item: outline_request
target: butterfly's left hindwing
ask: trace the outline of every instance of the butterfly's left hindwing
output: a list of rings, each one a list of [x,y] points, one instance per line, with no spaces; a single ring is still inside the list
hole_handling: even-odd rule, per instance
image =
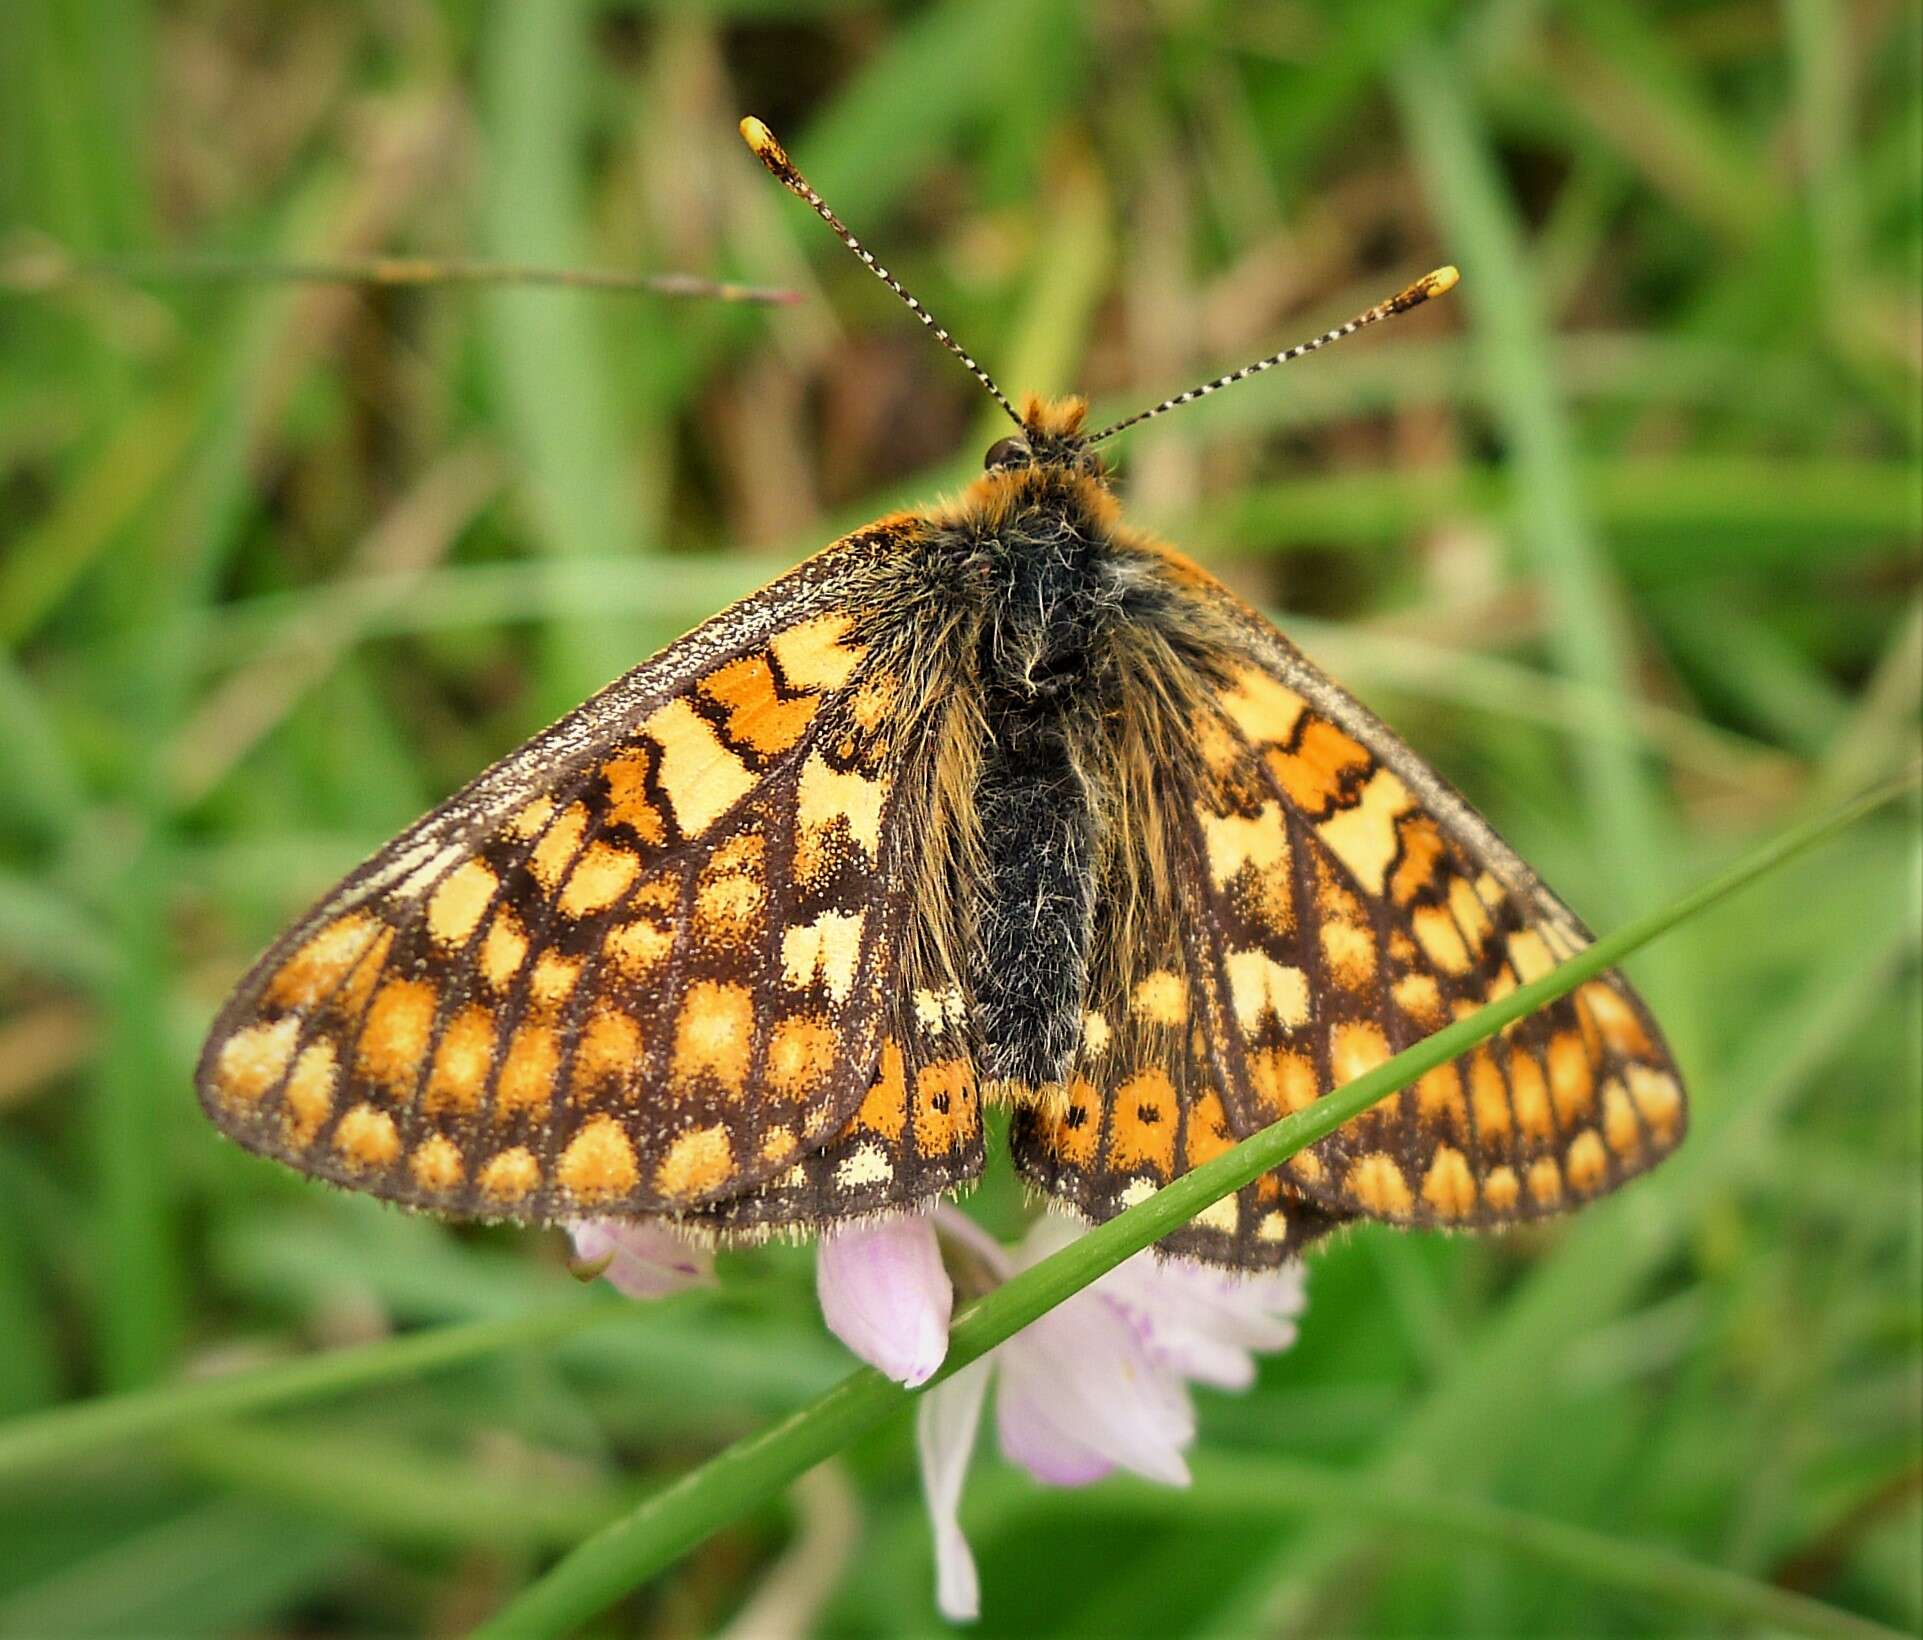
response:
[[[874,605],[915,526],[900,520],[850,538],[682,640],[505,759],[355,872],[261,960],[217,1018],[198,1077],[208,1114],[242,1144],[326,1179],[448,1214],[544,1220],[586,1213],[681,1213],[753,1190],[831,1142],[867,1099],[902,943],[922,815],[905,801],[925,737],[900,686],[901,628]]]
[[[1100,774],[1100,810],[1108,820],[1097,860],[1088,984],[1078,1041],[1062,1084],[1025,1091],[1009,1127],[1012,1159],[1026,1181],[1081,1218],[1099,1223],[1230,1147],[1237,1139],[1219,1063],[1220,971],[1204,893],[1203,841],[1189,813],[1200,784],[1190,747],[1205,681],[1155,642],[1146,611],[1131,630],[1116,634],[1113,681],[1121,709],[1105,714],[1077,761]],[[1269,1176],[1218,1202],[1161,1243],[1164,1250],[1242,1269],[1273,1268],[1334,1227],[1341,1215],[1286,1196],[1281,1180]]]

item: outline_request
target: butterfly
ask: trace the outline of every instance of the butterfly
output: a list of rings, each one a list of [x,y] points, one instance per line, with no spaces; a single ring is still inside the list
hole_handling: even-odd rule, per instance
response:
[[[756,119],[747,143],[982,383],[1015,423],[959,498],[860,528],[647,661],[479,776],[347,877],[258,961],[217,1016],[197,1069],[206,1113],[238,1143],[316,1177],[442,1215],[541,1222],[596,1216],[655,1218],[718,1240],[749,1240],[919,1207],[968,1185],[984,1167],[984,1103],[1007,1104],[1012,1162],[1035,1191],[1096,1222],[1581,949],[1585,928],[1446,783],[1257,613],[1191,561],[1124,522],[1098,446],[1117,432],[1420,304],[1456,282],[1445,268],[1344,325],[1090,435],[1081,400],[1014,404],[840,221]],[[1608,1192],[1665,1157],[1685,1133],[1682,1081],[1648,1008],[1612,971],[1363,1114],[1166,1238],[1165,1249],[1236,1269],[1266,1269],[1350,1220],[1477,1230],[1542,1218]]]

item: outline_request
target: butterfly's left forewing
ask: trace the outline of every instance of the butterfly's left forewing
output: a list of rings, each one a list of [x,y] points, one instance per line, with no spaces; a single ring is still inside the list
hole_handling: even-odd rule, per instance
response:
[[[1213,1032],[1232,1125],[1245,1134],[1344,1084],[1427,1034],[1545,973],[1591,940],[1583,926],[1434,771],[1245,606],[1221,593],[1218,605],[1241,637],[1223,678],[1211,690],[1200,738],[1207,775],[1192,811],[1204,837],[1203,897],[1225,1004]],[[1512,1025],[1491,1041],[1353,1120],[1291,1161],[1283,1182],[1329,1210],[1419,1226],[1486,1228],[1563,1211],[1647,1171],[1681,1140],[1685,1115],[1680,1079],[1655,1024],[1624,978],[1613,971]]]
[[[681,1213],[752,1190],[831,1141],[866,1098],[903,933],[917,819],[898,798],[922,740],[899,716],[898,633],[878,628],[868,596],[913,529],[898,521],[850,538],[682,640],[504,760],[354,873],[259,962],[218,1017],[199,1067],[203,1104],[230,1136],[305,1171],[405,1203],[456,1214],[543,1220],[587,1213]]]
[[[1238,599],[1173,553],[1143,549],[1188,657],[1140,666],[1125,685],[1125,720],[1171,719],[1153,741],[1160,773],[1151,796],[1120,800],[1123,831],[1150,838],[1173,886],[1163,911],[1118,923],[1097,941],[1097,961],[1133,977],[1102,1013],[1102,1053],[1086,1050],[1067,1097],[1017,1116],[1014,1153],[1026,1177],[1087,1217],[1105,1218],[1233,1141],[1310,1104],[1438,1028],[1546,971],[1589,941],[1580,924],[1444,782]],[[1680,1141],[1685,1115],[1680,1080],[1651,1018],[1620,975],[1609,973],[1342,1127],[1245,1192],[1207,1212],[1167,1245],[1223,1263],[1258,1268],[1343,1219],[1365,1217],[1408,1225],[1490,1227],[1564,1210],[1649,1168]],[[1185,930],[1179,945],[1148,932],[1167,920]],[[1130,901],[1126,877],[1115,877],[1104,893]]]

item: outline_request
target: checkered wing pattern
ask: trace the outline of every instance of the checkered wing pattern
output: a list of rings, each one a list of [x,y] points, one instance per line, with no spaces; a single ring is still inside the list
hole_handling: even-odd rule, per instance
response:
[[[1132,832],[1154,836],[1170,877],[1169,903],[1108,933],[1097,954],[1117,978],[1091,1009],[1075,1080],[1015,1121],[1016,1162],[1033,1182],[1085,1216],[1102,1219],[1242,1137],[1321,1098],[1436,1029],[1540,975],[1590,940],[1580,923],[1437,775],[1255,613],[1186,562],[1166,553],[1172,586],[1192,602],[1195,630],[1212,634],[1210,659],[1173,687],[1137,690],[1144,713],[1178,700],[1190,755],[1166,768],[1153,825],[1131,822]],[[1188,1227],[1169,1247],[1245,1268],[1267,1265],[1343,1219],[1366,1217],[1412,1226],[1486,1228],[1551,1214],[1608,1191],[1658,1162],[1681,1141],[1686,1115],[1680,1079],[1651,1017],[1620,974],[1609,973],[1369,1111]]]
[[[940,1099],[941,1062],[890,1013],[913,869],[904,785],[913,784],[920,725],[910,723],[863,590],[908,533],[897,523],[850,537],[648,662],[497,765],[354,873],[260,960],[215,1022],[198,1074],[205,1109],[238,1142],[315,1175],[411,1205],[461,1215],[543,1220],[593,1213],[689,1213],[784,1177],[860,1119],[882,1136],[933,1134],[938,1101],[956,1129],[975,1122],[971,1084]],[[856,1142],[835,1158],[838,1178],[874,1180],[875,1159]]]
[[[1207,778],[1192,814],[1203,835],[1205,918],[1224,1005],[1217,1039],[1231,1126],[1247,1133],[1348,1082],[1418,1039],[1543,974],[1590,942],[1585,928],[1439,777],[1252,612],[1238,611],[1250,638],[1245,659],[1214,692],[1201,743]],[[1289,1164],[1289,1182],[1326,1208],[1414,1225],[1488,1227],[1557,1212],[1609,1191],[1662,1159],[1682,1138],[1686,1111],[1679,1077],[1652,1018],[1621,975],[1613,972],[1517,1023],[1492,1041],[1352,1121]]]
[[[1095,977],[1072,1073],[1061,1089],[1043,1090],[1017,1108],[1010,1126],[1011,1157],[1029,1184],[1085,1220],[1103,1221],[1236,1143],[1208,1035],[1214,1011],[1205,956],[1191,916],[1164,921],[1150,951],[1131,950],[1112,928],[1117,901],[1105,898],[1098,910]],[[1341,1214],[1319,1208],[1287,1190],[1281,1177],[1267,1176],[1212,1206],[1161,1244],[1166,1251],[1238,1268],[1268,1268],[1292,1256],[1340,1222]]]

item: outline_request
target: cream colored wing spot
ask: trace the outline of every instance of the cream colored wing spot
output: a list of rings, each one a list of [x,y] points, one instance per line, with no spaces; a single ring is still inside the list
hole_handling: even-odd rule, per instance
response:
[[[333,1111],[339,1075],[336,1051],[331,1041],[319,1040],[303,1048],[288,1079],[283,1096],[282,1123],[286,1138],[295,1148],[304,1148],[311,1143]]]
[[[925,987],[914,990],[911,1000],[917,1023],[929,1037],[938,1039],[948,1031],[959,1026],[965,1018],[966,1004],[958,987],[946,987],[940,990]]]
[[[1683,1107],[1681,1088],[1675,1077],[1668,1073],[1638,1064],[1631,1064],[1626,1071],[1630,1094],[1637,1110],[1660,1143],[1673,1143],[1680,1129]]]
[[[1280,964],[1260,949],[1250,948],[1227,953],[1222,964],[1230,989],[1231,1003],[1238,1026],[1253,1035],[1264,1014],[1272,1014],[1282,1026],[1293,1028],[1307,1024],[1310,1016],[1310,999],[1307,977],[1301,968]]]
[[[805,760],[799,781],[796,813],[799,830],[819,846],[836,821],[842,821],[871,864],[879,863],[881,818],[888,787],[884,781],[855,771],[837,772],[817,750]]]
[[[1255,666],[1238,667],[1232,676],[1232,687],[1216,697],[1216,704],[1252,745],[1287,742],[1306,707],[1304,699]]]
[[[1556,965],[1556,961],[1540,934],[1533,930],[1524,928],[1510,935],[1507,941],[1507,950],[1510,962],[1522,983],[1528,983],[1549,973]]]
[[[1325,918],[1319,931],[1324,962],[1333,977],[1348,989],[1360,990],[1370,985],[1376,976],[1376,943],[1373,933],[1355,922],[1331,916]]]
[[[835,1176],[836,1188],[851,1191],[887,1182],[893,1177],[894,1169],[886,1151],[878,1144],[870,1142],[859,1145],[837,1165]]]
[[[1642,1133],[1632,1101],[1622,1082],[1613,1078],[1604,1085],[1602,1099],[1603,1133],[1610,1150],[1626,1160],[1636,1158],[1642,1147]]]
[[[1456,917],[1444,906],[1421,906],[1412,913],[1411,921],[1417,941],[1430,962],[1445,975],[1459,976],[1467,973],[1474,963]]]
[[[1202,831],[1211,876],[1218,888],[1225,888],[1246,866],[1262,873],[1289,867],[1290,852],[1280,804],[1264,803],[1253,816],[1216,815],[1204,805],[1197,805],[1196,812]]]
[[[1584,1128],[1571,1141],[1567,1149],[1566,1170],[1571,1185],[1581,1194],[1595,1194],[1608,1180],[1608,1154],[1601,1136],[1592,1128]]]
[[[529,942],[521,919],[511,906],[503,904],[497,907],[484,936],[479,955],[479,968],[483,977],[496,991],[505,992],[522,966],[529,948]]]
[[[481,860],[469,858],[448,873],[433,890],[427,905],[427,925],[430,936],[443,947],[463,946],[479,924],[499,889],[499,879],[491,868]]]
[[[1156,1024],[1177,1026],[1187,1022],[1189,1001],[1187,987],[1181,978],[1167,968],[1149,974],[1137,984],[1131,998],[1131,1010],[1137,1017]]]
[[[660,707],[640,725],[640,732],[649,735],[661,749],[657,777],[684,837],[699,837],[752,790],[758,778],[743,761],[723,744],[714,729],[686,699],[677,698]]]
[[[1409,808],[1410,796],[1402,781],[1385,768],[1379,768],[1367,783],[1356,806],[1339,811],[1319,823],[1317,833],[1340,862],[1372,897],[1380,898],[1384,892],[1387,871],[1398,850],[1397,819]]]
[[[289,1015],[275,1021],[258,1023],[233,1034],[223,1045],[216,1062],[215,1085],[224,1097],[242,1104],[256,1103],[281,1079],[293,1057],[301,1023],[295,1015]]]
[[[781,953],[784,981],[790,989],[805,989],[819,978],[831,999],[840,1005],[851,995],[860,959],[865,913],[822,912],[813,922],[790,927],[783,931]]]
[[[838,689],[847,682],[868,651],[866,646],[845,641],[854,624],[850,616],[830,614],[799,622],[773,635],[768,644],[790,688],[820,691]]]

